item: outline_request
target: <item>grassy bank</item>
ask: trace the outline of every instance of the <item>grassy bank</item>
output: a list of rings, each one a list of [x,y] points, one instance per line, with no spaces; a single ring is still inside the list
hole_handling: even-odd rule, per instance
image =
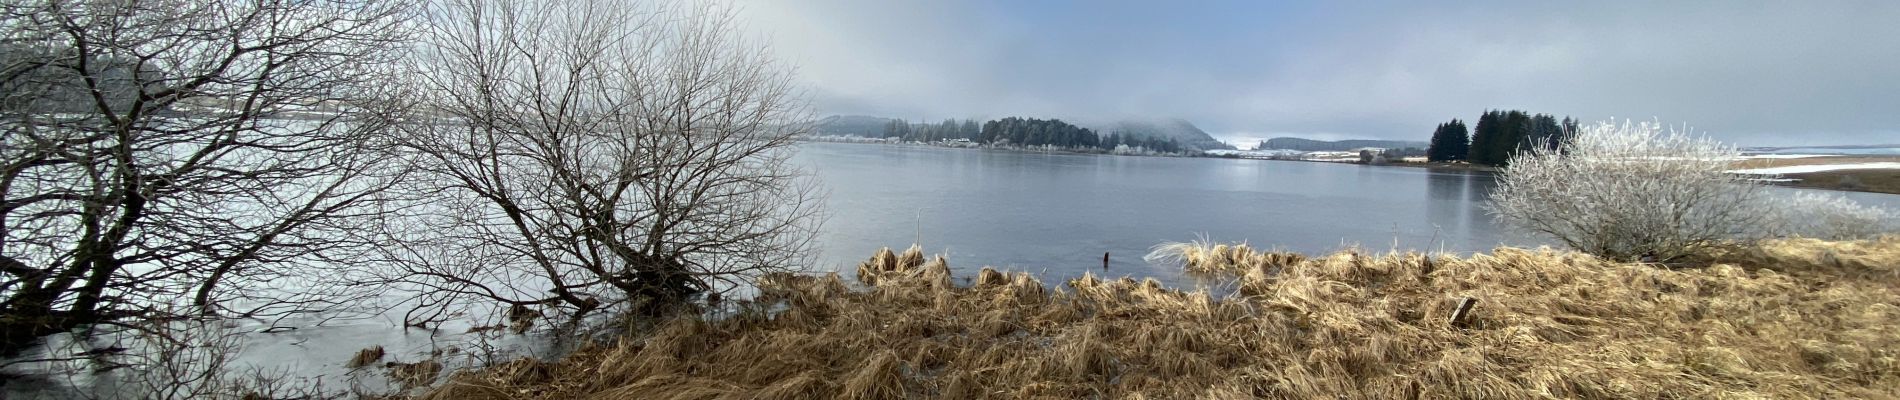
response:
[[[1900,169],[1844,169],[1814,172],[1784,174],[1780,177],[1794,180],[1774,183],[1778,185],[1815,189],[1900,194]],[[1900,156],[1869,155],[1867,156],[1824,156],[1816,157],[1752,159],[1736,163],[1736,169],[1765,168],[1814,165],[1828,165],[1900,162]]]
[[[1814,189],[1894,194],[1900,194],[1900,170],[1888,169],[1848,169],[1819,172],[1785,174],[1779,177],[1794,179],[1786,182],[1773,182],[1774,185]],[[1900,157],[1830,157],[1807,159],[1784,159],[1750,160],[1736,163],[1737,168],[1762,168],[1793,165],[1810,165],[1841,164],[1859,162],[1889,162],[1900,161]],[[1423,168],[1438,170],[1497,172],[1497,167],[1465,163],[1429,162],[1391,162],[1370,165]],[[1307,160],[1273,160],[1287,161],[1330,162]]]
[[[1413,254],[1377,256],[1347,252],[1312,258],[1233,247],[1184,246],[1175,250],[1193,270],[1230,277],[1236,295],[1219,297],[1167,288],[1151,281],[1086,277],[1048,286],[1026,275],[984,270],[966,282],[952,277],[945,260],[883,252],[860,268],[855,285],[838,276],[774,276],[762,283],[762,300],[717,321],[695,318],[666,322],[652,333],[586,348],[564,359],[525,360],[453,375],[425,398],[1250,398],[1755,398],[1891,398],[1900,394],[1900,237],[1878,241],[1834,242],[1794,239],[1712,257],[1702,266],[1672,268],[1606,262],[1578,253],[1506,249],[1467,258]]]

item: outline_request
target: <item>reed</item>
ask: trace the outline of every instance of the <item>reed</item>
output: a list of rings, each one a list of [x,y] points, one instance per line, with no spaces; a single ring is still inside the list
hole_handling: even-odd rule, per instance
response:
[[[1154,247],[1143,259],[1149,263],[1165,265],[1179,265],[1188,272],[1199,274],[1226,274],[1245,273],[1255,270],[1270,272],[1305,261],[1306,257],[1298,253],[1275,251],[1258,251],[1244,243],[1230,245],[1213,242],[1203,237],[1189,242],[1168,242]]]
[[[385,355],[385,350],[382,346],[379,345],[359,350],[345,363],[345,367],[351,369],[356,369],[369,366],[381,360]]]

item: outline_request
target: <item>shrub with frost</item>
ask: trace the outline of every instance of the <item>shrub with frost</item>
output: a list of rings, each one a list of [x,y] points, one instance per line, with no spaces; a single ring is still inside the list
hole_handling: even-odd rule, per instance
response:
[[[1735,148],[1682,129],[1668,128],[1656,122],[1603,122],[1583,127],[1560,146],[1534,145],[1514,157],[1509,167],[1502,171],[1487,208],[1505,226],[1548,236],[1574,249],[1610,259],[1668,261],[1718,246],[1737,245],[1776,236],[1800,236],[1833,239],[1867,238],[1895,230],[1895,212],[1861,205],[1841,196],[1809,193],[1782,196],[1751,180],[1758,177],[1726,172],[1740,155]]]
[[[1603,122],[1583,127],[1561,146],[1535,145],[1517,155],[1501,174],[1488,208],[1497,219],[1509,227],[1545,234],[1575,249],[1613,260],[1671,260],[1714,246],[1769,237],[1776,231],[1766,189],[1742,176],[1724,172],[1739,154],[1735,148],[1681,129],[1670,128],[1654,122],[1626,123]]]
[[[1900,213],[1878,207],[1863,205],[1838,194],[1805,192],[1784,198],[1778,206],[1776,214],[1779,219],[1777,228],[1785,234],[1807,237],[1834,240],[1865,239],[1900,230]]]

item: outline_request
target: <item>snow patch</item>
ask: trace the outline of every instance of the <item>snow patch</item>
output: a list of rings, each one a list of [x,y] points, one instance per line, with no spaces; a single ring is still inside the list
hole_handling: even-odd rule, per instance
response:
[[[1829,157],[1835,157],[1839,155],[1815,154],[1757,154],[1740,157],[1744,159],[1795,159],[1806,158]]]
[[[1780,174],[1793,174],[1819,172],[1839,170],[1868,169],[1900,169],[1900,162],[1871,162],[1867,163],[1813,165],[1803,165],[1733,170],[1727,171],[1731,173],[1763,175]]]

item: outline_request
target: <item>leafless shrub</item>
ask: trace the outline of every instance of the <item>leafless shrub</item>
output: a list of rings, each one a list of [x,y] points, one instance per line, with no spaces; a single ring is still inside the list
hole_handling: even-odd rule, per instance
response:
[[[1518,155],[1501,175],[1488,207],[1499,220],[1513,227],[1547,235],[1577,250],[1612,259],[1669,261],[1717,247],[1745,245],[1760,239],[1792,235],[1836,239],[1869,237],[1891,230],[1892,212],[1860,205],[1837,195],[1799,194],[1784,197],[1753,181],[1757,176],[1727,173],[1740,154],[1732,147],[1684,130],[1668,129],[1654,122],[1616,124],[1604,122],[1585,127],[1561,146],[1536,146]]]
[[[428,11],[428,30],[414,66],[427,117],[404,126],[408,160],[425,173],[419,188],[438,202],[395,255],[408,263],[397,279],[426,293],[420,309],[439,308],[460,298],[562,310],[577,316],[605,307],[623,304],[654,306],[677,303],[696,293],[721,290],[760,274],[793,269],[803,264],[816,223],[817,192],[787,160],[801,106],[782,71],[763,51],[734,37],[730,11],[712,6],[688,9],[610,1],[532,2],[456,0],[437,3]],[[414,313],[414,323],[447,314],[439,310]]]
[[[1832,240],[1861,239],[1870,238],[1895,231],[1900,220],[1900,215],[1891,210],[1860,204],[1841,195],[1804,192],[1786,198],[1778,204],[1776,214],[1779,231],[1791,235]]]
[[[1509,167],[1502,171],[1488,207],[1500,221],[1511,227],[1547,235],[1575,249],[1616,260],[1672,260],[1716,245],[1771,237],[1773,218],[1764,187],[1726,171],[1739,152],[1719,142],[1652,122],[1618,124],[1603,122],[1584,127],[1562,146],[1536,146],[1515,156]]]

